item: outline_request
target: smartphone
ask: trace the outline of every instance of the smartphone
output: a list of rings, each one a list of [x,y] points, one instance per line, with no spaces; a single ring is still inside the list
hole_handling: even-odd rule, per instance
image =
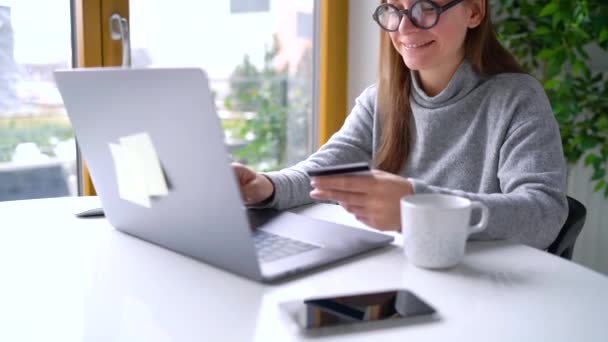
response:
[[[366,293],[307,299],[296,301],[281,303],[280,307],[302,330],[313,331],[320,328],[371,322],[390,321],[396,322],[409,318],[428,318],[432,320],[437,320],[436,310],[409,290],[403,289],[399,289],[370,293]]]
[[[356,162],[358,163],[353,163],[337,165],[330,166],[318,168],[313,170],[308,170],[307,173],[310,177],[315,177],[332,175],[349,174],[369,174],[370,170],[369,163],[367,162]]]

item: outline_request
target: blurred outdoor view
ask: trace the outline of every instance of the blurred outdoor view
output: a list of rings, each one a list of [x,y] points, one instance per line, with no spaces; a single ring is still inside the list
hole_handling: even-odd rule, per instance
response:
[[[233,159],[244,163],[258,170],[272,170],[293,164],[307,156],[312,151],[311,126],[313,114],[313,72],[314,0],[251,0],[205,1],[174,0],[169,4],[162,0],[130,0],[132,61],[133,67],[173,67],[194,66],[204,68],[209,76],[217,108],[225,130],[226,142]]]
[[[195,1],[130,0],[130,27],[133,67],[171,67],[194,66],[204,68],[209,76],[217,108],[224,127],[227,146],[234,160],[245,163],[258,170],[271,170],[294,164],[312,151],[311,126],[313,114],[314,0],[263,0]],[[68,0],[0,0],[0,201],[73,195],[77,194],[76,149],[70,125],[52,75],[54,69],[72,67],[70,8]]]
[[[76,167],[75,163],[76,151],[70,124],[63,107],[61,98],[54,84],[52,70],[59,68],[70,68],[72,63],[70,16],[69,1],[59,0],[22,0],[4,1],[0,0],[0,201],[75,195],[77,191]]]

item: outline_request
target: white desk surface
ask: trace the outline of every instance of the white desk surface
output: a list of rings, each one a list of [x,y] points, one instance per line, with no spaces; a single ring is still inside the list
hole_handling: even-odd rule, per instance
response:
[[[338,341],[608,341],[608,277],[535,249],[503,242],[472,242],[463,264],[444,272],[419,269],[407,263],[398,240],[390,247],[275,285],[264,285],[247,280],[116,231],[103,219],[76,219],[73,213],[98,205],[97,197],[50,199],[0,203],[0,341],[284,341],[309,340]],[[395,288],[409,288],[438,309],[441,320],[423,324],[412,324],[379,330],[369,326],[348,328],[318,338],[304,335],[282,315],[277,306],[279,302],[305,297]],[[356,224],[355,220],[338,206],[318,205],[297,210],[307,215]]]

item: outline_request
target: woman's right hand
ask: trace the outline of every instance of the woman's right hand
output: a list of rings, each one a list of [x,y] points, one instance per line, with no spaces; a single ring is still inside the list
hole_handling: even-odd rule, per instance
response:
[[[262,202],[270,197],[274,191],[274,187],[268,178],[239,163],[233,162],[231,165],[237,177],[242,197],[244,204],[249,205]]]

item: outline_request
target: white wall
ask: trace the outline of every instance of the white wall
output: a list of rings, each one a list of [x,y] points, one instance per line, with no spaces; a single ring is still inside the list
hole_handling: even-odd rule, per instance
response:
[[[582,232],[578,239],[576,244],[573,258],[576,262],[594,269],[608,275],[608,200],[604,198],[602,193],[597,193],[593,192],[594,185],[589,181],[592,173],[588,168],[584,168],[580,163],[577,165],[569,168],[568,187],[568,194],[580,201],[587,207],[587,218]],[[608,53],[604,52],[597,46],[592,46],[587,49],[592,59],[591,64],[593,72],[608,72]]]
[[[587,221],[575,247],[574,261],[608,275],[608,209],[608,201],[599,194],[593,192],[593,186],[589,181],[589,171],[579,166],[569,168],[568,194],[585,204],[588,210]],[[347,97],[349,110],[354,106],[354,101],[364,88],[374,83],[377,65],[379,40],[379,30],[371,16],[379,1],[367,0],[350,0],[349,9],[349,56]],[[592,65],[595,71],[608,70],[608,56],[596,48],[590,48],[589,52],[593,58]]]
[[[569,168],[568,187],[568,194],[578,200],[586,206],[587,210],[587,216],[585,224],[576,244],[573,258],[575,262],[586,266],[608,275],[608,209],[608,200],[605,199],[602,192],[593,192],[594,185],[589,180],[592,173],[588,168],[584,168],[580,163],[577,165]]]

